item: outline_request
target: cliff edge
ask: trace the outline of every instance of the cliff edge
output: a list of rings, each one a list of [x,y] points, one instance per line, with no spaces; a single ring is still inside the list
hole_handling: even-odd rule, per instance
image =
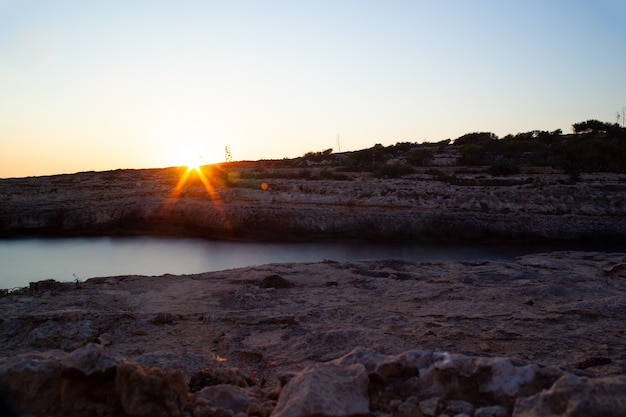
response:
[[[191,236],[236,239],[301,239],[324,238],[399,239],[492,239],[512,240],[533,239],[591,239],[621,241],[626,238],[626,174],[584,174],[574,183],[566,175],[555,173],[530,173],[502,178],[470,172],[448,176],[415,173],[401,178],[380,178],[359,174],[343,175],[338,179],[311,179],[293,178],[295,170],[276,168],[262,178],[250,178],[261,169],[261,162],[228,164],[204,167],[201,173],[180,168],[79,173],[70,175],[0,180],[0,236],[33,235],[130,235],[137,234]],[[320,170],[312,168],[317,178],[323,177]]]

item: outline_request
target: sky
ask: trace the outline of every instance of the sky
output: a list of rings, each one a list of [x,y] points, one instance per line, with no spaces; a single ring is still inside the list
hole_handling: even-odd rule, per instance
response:
[[[137,0],[0,0],[0,178],[33,176],[127,168],[150,168],[224,161],[227,145],[234,160],[283,159],[329,149],[348,151],[401,142],[435,142],[477,131],[489,131],[501,136],[538,129],[571,131],[571,124],[593,118],[614,123],[626,104],[626,3],[622,0],[379,0],[250,1]]]

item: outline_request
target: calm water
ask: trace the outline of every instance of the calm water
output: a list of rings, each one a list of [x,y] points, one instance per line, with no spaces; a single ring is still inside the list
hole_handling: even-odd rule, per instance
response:
[[[50,278],[60,281],[84,280],[93,277],[128,275],[190,274],[271,263],[321,261],[326,259],[338,261],[391,258],[419,261],[434,260],[509,259],[523,254],[557,250],[581,250],[624,251],[615,245],[609,248],[583,246],[579,244],[557,245],[521,245],[481,244],[477,245],[463,244],[387,243],[356,242],[352,241],[302,243],[230,242],[195,239],[143,238],[89,238],[43,239],[36,238],[0,240],[0,288],[28,287],[28,283]]]

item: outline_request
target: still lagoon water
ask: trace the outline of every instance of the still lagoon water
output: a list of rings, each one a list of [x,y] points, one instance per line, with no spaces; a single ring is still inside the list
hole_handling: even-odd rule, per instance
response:
[[[600,247],[577,243],[532,245],[524,244],[486,244],[450,243],[396,242],[377,243],[358,241],[327,241],[284,243],[254,242],[235,242],[194,239],[142,237],[129,238],[57,238],[51,239],[33,238],[0,240],[0,289],[28,286],[29,282],[51,279],[62,281],[84,280],[94,277],[122,275],[136,275],[191,274],[272,263],[305,262],[314,262],[326,260],[345,261],[372,259],[402,259],[416,261],[490,259],[511,259],[524,254],[560,250],[579,250],[624,251],[616,245]]]

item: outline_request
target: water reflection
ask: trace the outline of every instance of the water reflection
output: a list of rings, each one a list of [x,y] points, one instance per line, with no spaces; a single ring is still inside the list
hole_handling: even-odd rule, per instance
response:
[[[587,244],[506,245],[498,244],[431,244],[411,242],[379,243],[348,241],[331,241],[307,243],[269,243],[213,241],[200,239],[141,238],[79,238],[57,239],[22,239],[0,240],[0,288],[10,288],[27,286],[29,282],[52,278],[61,281],[84,280],[95,276],[189,274],[271,263],[296,262],[315,262],[327,259],[337,261],[391,258],[417,261],[440,260],[511,259],[522,254],[558,250],[607,250],[607,248],[591,247]]]

